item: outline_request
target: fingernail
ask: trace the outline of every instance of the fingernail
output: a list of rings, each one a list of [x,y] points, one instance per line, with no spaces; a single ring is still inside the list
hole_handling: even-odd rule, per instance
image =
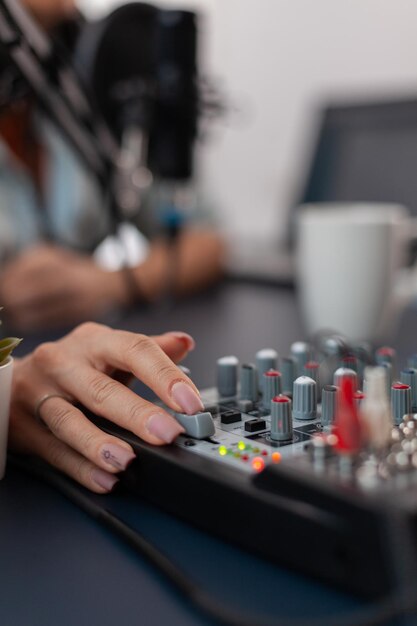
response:
[[[190,335],[181,331],[174,331],[170,333],[168,333],[180,340],[185,344],[188,351],[191,351],[195,349],[196,344],[194,338]]]
[[[173,418],[166,414],[160,413],[162,414],[155,414],[150,417],[147,422],[146,427],[149,433],[164,442],[170,443],[181,433],[185,432],[181,425]]]
[[[178,382],[173,385],[171,393],[173,399],[181,408],[184,413],[190,414],[194,414],[205,409],[204,408],[201,399],[193,389],[187,384],[183,382]]]
[[[104,445],[101,450],[101,455],[105,462],[114,467],[122,471],[124,471],[127,467],[134,459],[136,456],[132,451],[118,445],[109,443]]]
[[[119,481],[119,479],[113,475],[110,474],[100,469],[94,469],[91,474],[93,481],[100,487],[108,492],[112,491],[115,486]]]

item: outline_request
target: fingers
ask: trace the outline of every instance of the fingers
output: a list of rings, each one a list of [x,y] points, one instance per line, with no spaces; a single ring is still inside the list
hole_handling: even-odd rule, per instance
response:
[[[195,341],[189,334],[179,331],[171,331],[163,335],[151,337],[175,364],[181,362],[186,355],[195,348]]]
[[[63,398],[57,397],[50,397],[41,407],[40,416],[44,422],[55,436],[100,468],[111,473],[124,471],[134,459],[135,455],[130,445],[125,442],[106,434],[94,425],[75,407]]]
[[[68,382],[67,391],[94,413],[111,421],[135,434],[142,439],[154,445],[161,445],[172,442],[184,430],[177,421],[163,409],[145,400],[112,378],[90,367],[83,367],[73,372],[72,380]]]
[[[59,440],[48,430],[36,422],[33,417],[23,413],[15,413],[13,417],[13,426],[10,441],[11,447],[18,452],[25,454],[37,455],[87,488],[96,493],[103,494],[112,491],[118,481],[117,477],[97,466],[74,450],[65,443]]]
[[[172,361],[155,341],[146,336],[123,331],[111,331],[107,329],[100,334],[100,339],[90,343],[90,347],[92,360],[96,365],[104,361],[115,369],[128,370],[149,387],[170,407],[176,411],[191,414],[196,413],[204,408],[198,391],[193,383]]]

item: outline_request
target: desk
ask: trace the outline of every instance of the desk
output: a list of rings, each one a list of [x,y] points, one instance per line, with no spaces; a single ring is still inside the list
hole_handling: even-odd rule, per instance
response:
[[[214,622],[195,613],[159,576],[151,567],[54,490],[12,467],[0,487],[0,626],[113,626],[127,624],[150,626],[214,626]],[[236,607],[264,612],[271,615],[311,618],[349,611],[360,605],[358,600],[259,559],[181,522],[128,495],[118,493],[106,497],[93,496],[142,533],[171,557],[196,580],[219,598]],[[162,332],[167,329],[183,329],[194,335],[199,346],[187,361],[199,386],[213,384],[215,359],[221,354],[232,353],[243,359],[252,358],[257,349],[271,345],[286,355],[291,343],[302,336],[293,291],[246,285],[226,285],[211,293],[185,301],[169,312],[150,315],[145,312],[130,313],[117,324],[121,327],[148,333]],[[407,329],[416,323],[416,313],[409,311],[405,320]],[[410,352],[414,348],[403,342],[400,348]],[[26,350],[37,341],[26,341]]]

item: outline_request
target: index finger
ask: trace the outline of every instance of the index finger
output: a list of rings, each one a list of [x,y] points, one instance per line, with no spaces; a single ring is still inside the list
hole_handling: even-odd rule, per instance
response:
[[[90,341],[89,358],[90,362],[100,370],[103,363],[116,369],[128,371],[154,391],[157,396],[168,406],[176,411],[191,414],[204,410],[199,392],[194,384],[173,362],[156,342],[156,341],[147,336],[126,331],[119,331],[103,328],[103,332]]]

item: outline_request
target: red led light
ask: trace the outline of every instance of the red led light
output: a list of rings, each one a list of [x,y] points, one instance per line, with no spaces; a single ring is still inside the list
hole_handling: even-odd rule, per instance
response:
[[[264,456],[267,456],[268,455],[268,451],[266,450],[262,450],[261,454]]]
[[[245,454],[243,455],[242,455],[241,459],[244,461],[248,461],[249,457],[249,456]]]
[[[264,460],[260,457],[255,457],[252,461],[252,467],[256,472],[260,472],[264,469],[265,465],[265,464]]]
[[[268,371],[264,373],[264,376],[271,377],[280,377],[281,375],[281,373],[279,371],[271,369],[271,370]]]

